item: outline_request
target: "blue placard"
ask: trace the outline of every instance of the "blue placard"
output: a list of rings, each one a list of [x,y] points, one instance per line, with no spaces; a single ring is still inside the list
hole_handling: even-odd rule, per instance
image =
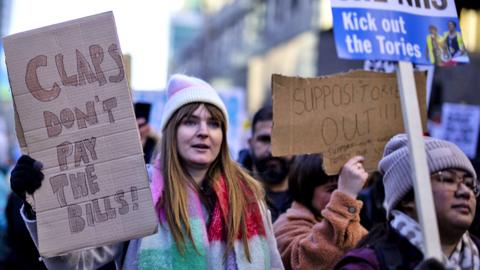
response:
[[[454,1],[446,0],[378,0],[374,1],[342,0],[332,0],[332,8],[334,27],[334,32],[338,57],[348,59],[406,61],[423,65],[438,65],[443,66],[469,62],[463,41],[455,8]]]

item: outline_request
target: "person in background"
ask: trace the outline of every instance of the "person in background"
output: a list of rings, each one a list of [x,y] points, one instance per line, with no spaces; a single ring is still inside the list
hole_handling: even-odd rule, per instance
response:
[[[378,224],[386,222],[386,212],[383,204],[385,196],[384,191],[382,176],[378,171],[371,172],[368,181],[368,185],[362,189],[358,195],[358,199],[363,202],[363,206],[360,213],[360,222],[368,231],[374,227]]]
[[[176,74],[170,78],[167,88],[167,99],[162,116],[161,127],[163,133],[161,145],[161,154],[153,166],[148,166],[151,179],[152,195],[159,222],[157,234],[112,245],[73,252],[64,256],[44,259],[48,269],[95,269],[113,260],[117,269],[283,269],[273,233],[270,215],[262,199],[264,195],[261,186],[230,157],[226,134],[228,126],[228,115],[224,104],[214,89],[207,83],[197,78]],[[33,193],[41,184],[43,176],[39,162],[22,155],[12,173],[12,189],[18,194]],[[25,202],[22,214],[33,239],[37,242],[36,223],[30,206]]]
[[[449,21],[448,24],[448,31],[443,34],[443,41],[448,52],[451,58],[457,57],[465,54],[465,48],[461,34],[457,30],[457,25],[455,21]]]
[[[5,269],[5,262],[9,253],[9,249],[7,245],[7,239],[8,235],[7,231],[8,227],[7,210],[7,203],[10,191],[9,186],[8,188],[7,180],[4,173],[0,169],[0,269]]]
[[[429,29],[429,33],[426,38],[426,44],[427,42],[426,51],[426,57],[428,61],[433,64],[438,66],[442,66],[446,60],[448,60],[446,49],[443,41],[441,36],[438,34],[438,30],[436,26],[430,24]]]
[[[279,215],[285,212],[290,206],[293,201],[288,189],[288,175],[291,161],[291,157],[273,157],[271,151],[271,140],[273,121],[273,115],[272,106],[268,105],[259,109],[254,115],[252,123],[252,136],[249,140],[249,150],[251,161],[251,168],[246,168],[251,170],[253,177],[261,182],[265,188],[267,205],[272,214],[272,220],[275,221]]]
[[[5,256],[7,252],[7,245],[6,241],[7,233],[7,229],[6,208],[10,190],[8,186],[8,182],[7,175],[10,169],[10,164],[9,143],[7,133],[6,123],[3,117],[2,118],[0,114],[0,270],[2,267],[2,265],[6,258]]]
[[[32,270],[45,269],[44,263],[38,260],[39,255],[20,214],[20,208],[22,204],[22,200],[15,194],[10,191],[8,176],[10,172],[13,160],[10,151],[12,147],[9,143],[6,123],[4,118],[0,117],[0,269]]]
[[[2,174],[2,176],[6,176],[9,172],[11,169],[12,164],[14,160],[11,159],[12,155],[10,154],[10,150],[11,146],[9,142],[9,133],[7,128],[7,124],[4,118],[0,115],[0,174]]]
[[[414,198],[412,171],[410,164],[410,157],[407,134],[400,134],[395,136],[386,144],[382,159],[379,163],[379,170],[383,175],[383,179],[386,196],[385,200],[388,222],[373,229],[369,233],[358,245],[356,249],[350,251],[340,260],[334,269],[418,269],[435,269],[424,265],[431,263],[431,259],[423,261],[424,242],[421,228],[418,222],[417,208]],[[479,245],[480,241],[467,231],[472,224],[476,209],[476,198],[479,193],[477,176],[471,163],[464,153],[455,145],[449,142],[429,137],[424,137],[425,147],[430,178],[420,180],[431,182],[435,209],[438,225],[441,248],[443,255],[442,265],[437,261],[437,269],[480,269]]]
[[[357,243],[367,232],[360,223],[359,213],[362,207],[362,202],[356,199],[358,194],[366,182],[368,175],[362,165],[363,157],[356,156],[347,161],[341,170],[339,175],[329,176],[325,173],[322,167],[323,159],[318,153],[311,155],[296,156],[289,175],[289,186],[294,202],[287,212],[281,215],[274,224],[274,230],[282,260],[286,269],[332,269],[336,262],[350,249],[354,247]]]
[[[137,123],[139,130],[140,137],[143,148],[144,158],[146,164],[149,164],[155,156],[157,145],[160,140],[153,130],[149,122],[150,116],[151,104],[149,103],[138,102],[134,104],[134,109]]]
[[[20,214],[20,210],[23,203],[22,199],[15,193],[11,193],[9,196],[8,203],[6,208],[7,228],[6,241],[7,249],[3,255],[5,255],[5,264],[3,269],[34,270],[47,269],[44,264],[39,258],[39,254],[34,242],[33,242]]]

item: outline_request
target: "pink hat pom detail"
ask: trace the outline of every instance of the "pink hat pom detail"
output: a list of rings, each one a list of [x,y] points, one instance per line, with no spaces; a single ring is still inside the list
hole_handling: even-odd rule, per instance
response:
[[[174,95],[180,91],[187,88],[195,86],[208,87],[210,88],[211,86],[199,79],[193,77],[189,77],[181,74],[174,74],[170,79],[167,88],[167,98],[169,99]]]

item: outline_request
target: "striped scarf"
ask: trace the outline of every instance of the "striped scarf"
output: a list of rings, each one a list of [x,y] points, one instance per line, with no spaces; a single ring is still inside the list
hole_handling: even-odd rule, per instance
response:
[[[158,209],[159,224],[157,233],[142,239],[138,255],[138,269],[183,269],[187,270],[198,269],[270,269],[270,255],[260,206],[257,202],[247,205],[245,221],[247,226],[247,236],[251,257],[251,263],[247,260],[240,232],[235,241],[233,249],[224,257],[226,249],[226,219],[229,211],[228,194],[224,177],[220,177],[213,185],[216,201],[210,218],[198,195],[192,187],[188,189],[188,203],[189,221],[195,247],[187,237],[185,241],[185,250],[183,256],[178,250],[165,217],[164,209]],[[152,194],[156,206],[162,194],[164,183],[161,171],[157,168],[153,171]]]
[[[479,269],[480,265],[478,248],[470,237],[468,231],[462,236],[462,237],[450,257],[444,256],[443,258],[445,269],[450,270],[456,270]],[[391,226],[399,233],[406,238],[411,244],[419,249],[423,254],[424,247],[422,231],[418,223],[404,213],[393,209],[392,214],[394,218],[390,222]]]

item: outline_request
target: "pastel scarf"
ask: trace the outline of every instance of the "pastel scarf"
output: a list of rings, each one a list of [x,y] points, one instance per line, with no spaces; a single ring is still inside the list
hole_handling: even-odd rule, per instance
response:
[[[444,256],[444,265],[446,270],[454,270],[479,269],[480,265],[478,248],[470,237],[467,231],[462,237],[450,257]],[[393,228],[403,236],[408,239],[410,243],[422,251],[424,250],[423,237],[419,224],[414,220],[405,214],[397,210],[392,211],[393,218],[390,222]]]
[[[184,269],[188,270],[199,269],[270,269],[270,255],[260,205],[256,202],[248,204],[246,211],[247,236],[251,257],[251,263],[247,259],[240,233],[235,241],[233,249],[224,258],[226,247],[226,219],[229,210],[228,199],[228,194],[224,177],[220,178],[213,182],[213,188],[216,198],[216,202],[207,227],[208,214],[197,193],[192,187],[188,189],[188,201],[189,221],[196,250],[187,236],[184,255],[179,252],[165,217],[164,209],[158,209],[159,225],[157,233],[142,239],[138,255],[138,269]],[[162,174],[157,163],[153,173],[153,180],[151,186],[155,206],[161,197],[164,185]]]

